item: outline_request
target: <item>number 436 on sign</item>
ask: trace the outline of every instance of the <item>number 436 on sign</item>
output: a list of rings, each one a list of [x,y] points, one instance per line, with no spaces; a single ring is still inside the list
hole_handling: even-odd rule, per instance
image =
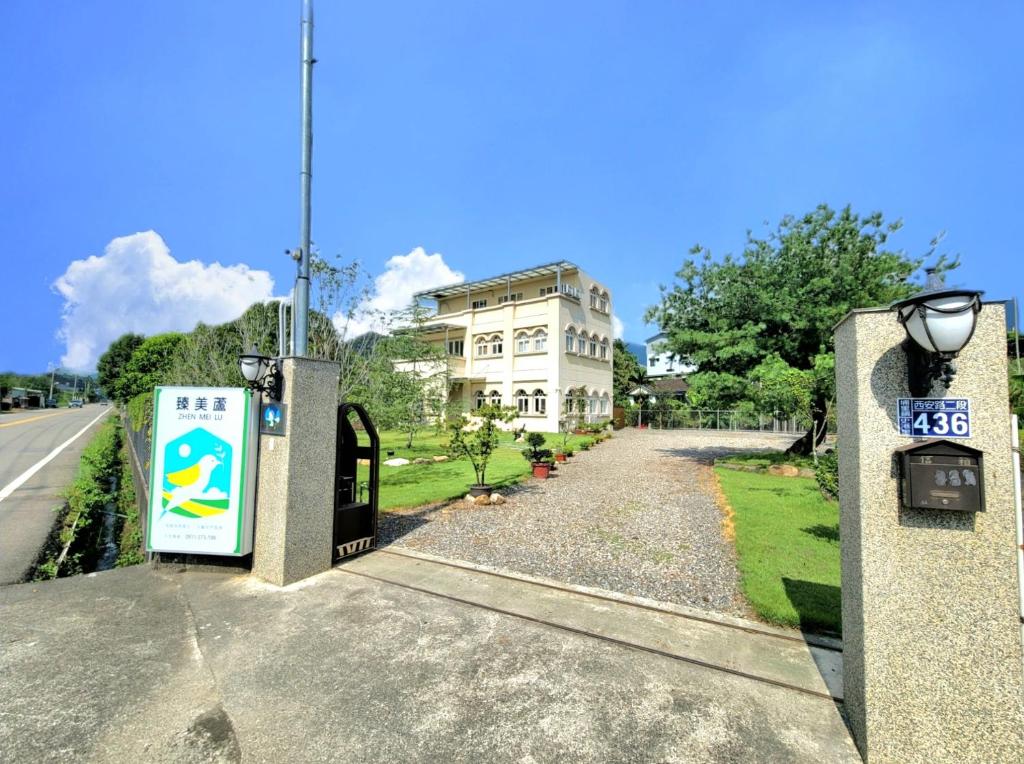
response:
[[[897,407],[899,432],[903,435],[917,437],[971,438],[970,407],[968,399],[934,399],[900,398]]]

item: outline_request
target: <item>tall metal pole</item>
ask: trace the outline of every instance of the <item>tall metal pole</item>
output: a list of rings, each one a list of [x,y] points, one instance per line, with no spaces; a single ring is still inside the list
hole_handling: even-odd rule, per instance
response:
[[[300,257],[295,287],[293,319],[294,325],[294,346],[292,351],[295,356],[305,356],[307,352],[311,228],[312,103],[313,43],[313,0],[303,0],[301,28],[301,104],[302,152],[300,177],[301,181],[300,202],[301,211],[300,234]]]

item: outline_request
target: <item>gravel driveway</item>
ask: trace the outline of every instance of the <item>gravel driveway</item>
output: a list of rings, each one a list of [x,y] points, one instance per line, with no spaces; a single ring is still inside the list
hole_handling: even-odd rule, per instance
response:
[[[732,544],[722,536],[722,517],[710,464],[714,458],[730,451],[769,447],[780,448],[789,443],[771,435],[625,429],[588,452],[579,452],[546,481],[533,479],[507,494],[509,501],[501,506],[471,507],[460,501],[438,507],[381,514],[380,542],[493,567],[675,603],[736,614],[744,614]]]

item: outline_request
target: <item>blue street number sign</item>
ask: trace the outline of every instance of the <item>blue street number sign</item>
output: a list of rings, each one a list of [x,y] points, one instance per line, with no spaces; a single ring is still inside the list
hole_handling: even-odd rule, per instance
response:
[[[898,401],[898,422],[900,435],[916,437],[971,438],[969,399],[935,399],[901,398]]]

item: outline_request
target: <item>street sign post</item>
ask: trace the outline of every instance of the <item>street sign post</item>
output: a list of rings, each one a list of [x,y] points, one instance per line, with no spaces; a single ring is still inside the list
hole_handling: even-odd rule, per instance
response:
[[[157,387],[155,391],[149,507],[146,547],[147,551],[241,556],[252,552],[257,439],[259,406],[251,391],[243,388]]]

